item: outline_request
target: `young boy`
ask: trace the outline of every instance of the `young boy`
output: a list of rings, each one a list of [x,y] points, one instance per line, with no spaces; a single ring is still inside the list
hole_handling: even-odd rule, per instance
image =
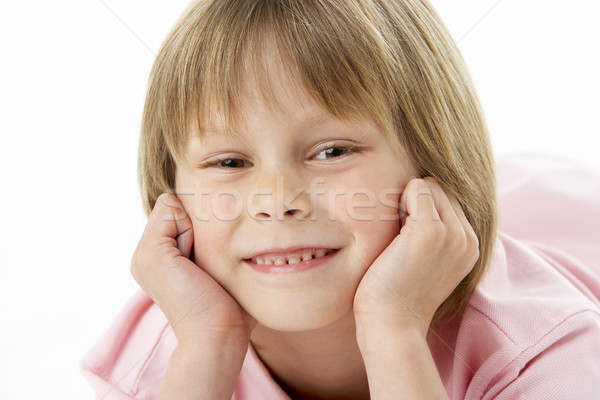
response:
[[[573,348],[600,355],[600,347],[593,341],[600,329],[596,292],[578,290],[533,250],[503,235],[496,238],[496,198],[493,162],[487,131],[465,67],[445,29],[428,3],[420,1],[240,1],[193,2],[159,52],[150,80],[140,147],[140,175],[149,222],[132,260],[132,273],[147,294],[136,297],[103,343],[109,350],[92,350],[84,366],[102,395],[107,393],[124,398],[357,398],[533,398],[553,394],[594,394],[596,363],[580,363],[584,372],[577,375],[555,370],[556,363],[577,363]],[[564,383],[549,389],[548,381]]]

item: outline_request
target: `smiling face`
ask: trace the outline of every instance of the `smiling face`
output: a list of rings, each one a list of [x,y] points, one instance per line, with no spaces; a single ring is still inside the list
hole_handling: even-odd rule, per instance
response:
[[[355,290],[368,267],[400,231],[397,205],[401,191],[418,172],[398,147],[368,118],[342,122],[323,109],[280,68],[273,67],[269,70],[276,107],[267,107],[251,86],[245,89],[243,115],[231,129],[213,123],[201,136],[191,134],[187,149],[187,161],[178,165],[176,173],[176,190],[192,221],[194,230],[194,260],[215,279],[260,323],[274,330],[293,331],[316,329],[330,324],[351,313]]]

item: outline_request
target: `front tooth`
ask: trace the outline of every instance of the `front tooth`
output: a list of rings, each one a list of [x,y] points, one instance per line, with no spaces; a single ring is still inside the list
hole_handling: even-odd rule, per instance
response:
[[[302,261],[306,261],[312,259],[312,249],[305,249],[302,255]]]
[[[253,259],[255,263],[260,265],[264,265],[265,263],[264,259],[261,257],[255,257],[257,258]]]
[[[288,257],[288,264],[296,264],[300,262],[301,260],[299,256],[291,255],[293,256]]]
[[[272,260],[267,258],[267,259],[264,260],[265,265],[272,265],[273,263],[273,261]]]
[[[276,257],[274,261],[274,265],[281,265],[286,264],[286,262],[285,258],[280,257]]]
[[[324,257],[322,256],[326,255],[327,250],[325,249],[317,249],[315,252],[314,256],[315,258]]]

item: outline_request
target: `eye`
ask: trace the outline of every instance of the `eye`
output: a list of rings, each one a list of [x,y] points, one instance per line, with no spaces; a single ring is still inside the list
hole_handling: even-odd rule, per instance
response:
[[[246,162],[245,160],[239,159],[226,159],[217,163],[218,166],[229,168],[241,168],[248,167],[250,163]]]
[[[219,159],[208,163],[202,166],[203,168],[216,167],[226,169],[238,169],[251,167],[252,165],[251,163],[243,159],[235,158],[225,158],[223,159]]]
[[[352,152],[357,152],[356,147],[352,146],[333,146],[322,150],[316,154],[313,158],[319,160],[338,158]]]

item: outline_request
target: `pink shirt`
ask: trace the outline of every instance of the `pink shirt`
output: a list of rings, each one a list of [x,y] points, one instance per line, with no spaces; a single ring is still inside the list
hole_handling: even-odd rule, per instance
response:
[[[428,341],[442,380],[451,399],[592,399],[600,396],[600,174],[569,162],[541,157],[528,156],[507,158],[497,165],[501,229],[511,235],[500,233],[487,272],[471,299],[462,319],[442,324],[439,336],[430,333]],[[101,399],[154,399],[159,391],[170,355],[177,343],[165,317],[146,295],[141,292],[134,296],[111,327],[85,357],[81,364],[84,374]],[[290,399],[273,380],[253,349],[249,347],[233,396],[235,400]]]

